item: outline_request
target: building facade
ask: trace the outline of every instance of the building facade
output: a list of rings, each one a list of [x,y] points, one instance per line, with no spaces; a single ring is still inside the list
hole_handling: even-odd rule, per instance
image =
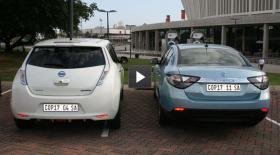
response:
[[[120,43],[127,42],[130,38],[130,30],[123,28],[110,28],[109,30],[110,40],[115,43]],[[92,38],[107,38],[107,28],[101,27],[94,27],[96,28],[83,29],[82,31],[82,35],[83,37]]]
[[[217,17],[226,16],[247,15],[257,14],[272,13],[280,12],[280,1],[278,0],[182,0],[182,3],[185,9],[188,13],[188,18],[191,19],[201,19]]]
[[[189,20],[176,21],[172,22],[151,24],[139,26],[132,30],[133,42],[135,48],[141,50],[148,50],[161,51],[161,45],[167,41],[166,34],[170,32],[177,33],[181,43],[186,43],[192,31],[199,31],[204,33],[209,43],[222,44],[233,47],[239,50],[247,56],[260,57],[280,57],[280,0],[181,0]]]

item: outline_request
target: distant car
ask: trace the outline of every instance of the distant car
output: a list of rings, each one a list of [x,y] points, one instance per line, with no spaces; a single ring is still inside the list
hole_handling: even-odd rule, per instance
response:
[[[120,105],[123,94],[123,81],[124,71],[110,42],[106,40],[94,39],[55,39],[41,42],[35,45],[28,55],[17,73],[13,82],[12,93],[11,108],[15,119],[15,123],[18,128],[31,128],[35,120],[93,120],[97,121],[102,120],[108,120],[112,128],[119,128],[121,123],[120,114]]]
[[[244,121],[251,125],[255,125],[265,118],[268,112],[270,105],[270,96],[268,79],[265,73],[254,67],[250,63],[241,53],[232,48],[226,46],[198,43],[200,44],[191,44],[173,45],[163,56],[160,61],[153,59],[155,83],[154,92],[159,101],[159,106],[158,110],[159,118],[159,124],[164,125],[170,123],[170,119],[178,118],[198,120],[227,121]]]

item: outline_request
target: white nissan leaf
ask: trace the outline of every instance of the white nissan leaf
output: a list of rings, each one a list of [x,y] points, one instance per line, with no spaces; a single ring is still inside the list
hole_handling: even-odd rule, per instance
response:
[[[66,39],[55,39],[41,42],[35,45],[29,53],[15,77],[12,88],[12,93],[11,108],[15,119],[15,123],[19,129],[29,128],[33,125],[35,120],[92,120],[96,121],[101,120],[109,120],[109,123],[112,128],[120,128],[120,103],[123,93],[123,79],[124,71],[117,57],[113,47],[108,40],[92,39],[76,39],[72,40]]]

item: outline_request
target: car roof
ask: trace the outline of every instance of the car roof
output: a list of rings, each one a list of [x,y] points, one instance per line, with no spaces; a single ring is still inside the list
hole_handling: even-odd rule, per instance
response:
[[[198,48],[205,48],[205,45],[207,45],[202,43],[200,44],[196,44],[193,43],[189,44],[178,44],[179,49],[181,50],[185,49]],[[225,49],[229,49],[235,51],[237,51],[231,47],[222,45],[214,44],[207,44],[208,46],[208,48],[212,48]]]
[[[58,39],[53,39],[42,41],[34,45],[35,47],[46,46],[77,46],[94,47],[103,47],[107,46],[110,42],[107,40],[100,39],[86,38],[74,38],[71,40],[68,38],[60,38]]]

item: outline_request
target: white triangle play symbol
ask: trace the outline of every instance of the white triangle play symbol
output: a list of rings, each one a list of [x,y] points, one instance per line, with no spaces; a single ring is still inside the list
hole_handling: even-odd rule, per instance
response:
[[[136,83],[137,83],[144,79],[145,78],[147,78],[145,76],[140,73],[136,71]]]

